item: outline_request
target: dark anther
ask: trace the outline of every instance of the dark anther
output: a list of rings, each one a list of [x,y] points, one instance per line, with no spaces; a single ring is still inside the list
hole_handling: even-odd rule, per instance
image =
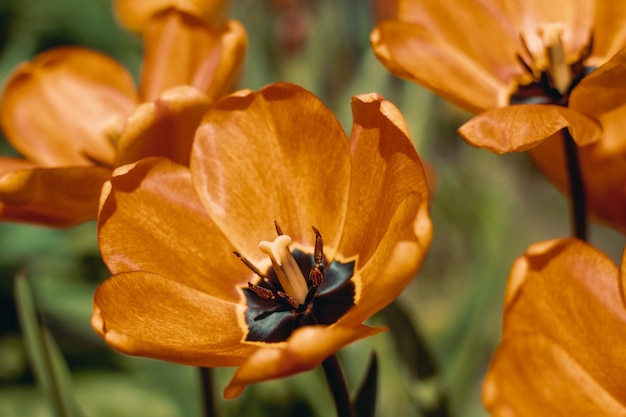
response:
[[[309,279],[314,287],[319,287],[323,281],[323,275],[319,268],[315,267],[310,270],[309,275]]]
[[[314,260],[315,264],[309,273],[309,279],[313,286],[317,287],[322,284],[323,278],[323,274],[320,268],[323,261],[324,254],[323,253],[323,240],[320,232],[316,227],[312,226],[312,228],[316,236],[315,242],[314,253]]]
[[[236,252],[233,252],[249,269],[257,275],[263,278],[266,278],[264,274],[257,268],[248,260],[241,255],[240,253],[235,251]]]
[[[255,285],[250,282],[248,282],[248,287],[258,296],[263,299],[267,300],[274,299],[275,297],[272,291],[269,289],[256,285]]]
[[[275,228],[278,235],[279,236],[283,235],[283,233],[280,227],[277,222],[278,221],[274,221]]]
[[[288,302],[292,307],[297,309],[300,305],[299,304],[295,299],[284,292],[282,291],[277,291],[277,295]]]

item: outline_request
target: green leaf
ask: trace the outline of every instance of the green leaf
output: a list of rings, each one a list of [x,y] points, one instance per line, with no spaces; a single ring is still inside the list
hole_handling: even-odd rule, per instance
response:
[[[371,356],[367,371],[359,387],[356,392],[353,402],[353,407],[357,417],[373,417],[375,413],[378,385],[378,361],[376,353],[374,351]]]
[[[33,371],[38,382],[44,391],[56,416],[61,417],[79,417],[83,415],[74,399],[70,373],[66,363],[55,341],[38,317],[35,306],[31,289],[27,279],[22,273],[15,277],[14,295],[16,302],[18,316],[27,352]]]

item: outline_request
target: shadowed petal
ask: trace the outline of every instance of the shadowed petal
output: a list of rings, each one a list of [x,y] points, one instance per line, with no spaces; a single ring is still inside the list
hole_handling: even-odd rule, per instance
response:
[[[130,116],[118,141],[118,152],[115,162],[115,166],[119,166],[137,161],[145,157],[154,156],[161,156],[184,165],[188,165],[191,150],[191,146],[197,126],[211,103],[207,97],[191,87],[181,86],[165,91],[160,98],[153,102],[143,104]]]
[[[243,333],[239,323],[242,315],[243,306],[214,297],[159,275],[141,271],[112,276],[99,286],[94,296],[94,312],[92,318],[92,326],[110,345],[124,353],[160,359],[182,364],[209,367],[239,365],[257,348],[242,343]]]
[[[173,7],[186,13],[197,17],[209,23],[218,24],[223,20],[224,13],[229,5],[230,1],[226,0],[152,0],[148,1],[142,0],[114,0],[114,11],[117,18],[124,27],[134,32],[143,32],[148,24],[153,15],[162,10]]]
[[[393,104],[376,94],[369,94],[354,97],[352,102],[353,116],[353,124],[350,142],[352,157],[352,170],[346,222],[340,248],[341,254],[346,257],[358,256],[358,264],[364,265],[383,238],[397,209],[408,195],[415,193],[420,195],[423,203],[427,204],[429,194],[424,171],[420,159],[410,138],[410,134],[401,113]]]
[[[601,128],[598,123],[580,113],[561,106],[551,105],[520,104],[486,111],[472,118],[458,130],[459,135],[472,146],[485,148],[495,153],[500,154],[514,151],[519,152],[528,150],[564,128],[568,128],[572,136],[580,147],[600,139]]]
[[[150,158],[133,165],[120,168],[103,191],[102,205],[99,217],[99,245],[104,260],[113,274],[138,270],[156,273],[207,294],[237,303],[242,296],[238,288],[254,278],[252,273],[241,263],[233,253],[236,248],[222,234],[209,217],[194,191],[188,169],[165,159]]]
[[[484,404],[492,417],[549,415],[550,416],[588,416],[592,417],[617,416],[626,416],[626,406],[613,397],[587,373],[583,366],[547,337],[536,333],[528,333],[506,338],[502,341],[493,358],[489,373],[483,384],[482,396]]]
[[[482,62],[462,47],[440,35],[445,32],[434,32],[428,27],[421,27],[415,24],[396,21],[382,21],[371,34],[370,39],[375,54],[387,69],[398,76],[420,84],[453,103],[471,112],[477,112],[507,104],[510,94],[515,86],[509,81],[523,72],[516,58],[516,51],[512,48],[506,55],[496,48],[494,55],[501,59],[488,63]],[[484,52],[491,48],[482,48]]]
[[[67,227],[96,218],[100,193],[103,184],[111,175],[110,169],[96,166],[86,167],[42,168],[23,160],[13,160],[9,158],[0,158],[0,220],[5,221],[19,221],[58,227]]]
[[[49,50],[39,55],[31,62],[22,63],[11,74],[5,85],[0,108],[0,121],[9,142],[23,155],[33,161],[46,166],[102,164],[112,165],[115,152],[113,143],[125,118],[134,110],[137,100],[133,79],[124,67],[106,55],[81,47],[61,47]]]
[[[350,166],[348,142],[341,126],[329,109],[317,98],[302,88],[291,84],[280,83],[268,86],[258,92],[242,91],[220,101],[209,110],[196,134],[190,164],[196,189],[210,215],[223,232],[246,257],[252,260],[265,258],[258,248],[259,241],[271,239],[275,234],[274,221],[278,222],[284,233],[292,237],[296,244],[305,245],[311,251],[314,241],[313,225],[319,230],[324,238],[324,249],[328,258],[332,258],[337,247],[344,221],[350,181]]]
[[[255,352],[238,368],[224,392],[224,397],[230,399],[239,396],[247,385],[263,381],[289,376],[301,372],[311,370],[319,365],[327,358],[346,345],[363,338],[372,336],[386,329],[379,327],[370,327],[362,325],[354,326],[312,326],[302,327],[296,330],[286,343],[276,347],[263,347]]]
[[[546,382],[559,380],[571,388],[558,394],[563,401],[549,400],[556,406],[565,407],[565,412],[559,415],[580,415],[576,406],[586,403],[585,408],[597,405],[623,411],[626,400],[626,372],[624,358],[626,334],[626,311],[621,299],[617,267],[608,257],[596,249],[576,239],[564,239],[535,244],[528,248],[524,256],[518,259],[513,265],[506,294],[503,331],[504,349],[498,353],[487,378],[486,397],[490,407],[507,407],[522,406],[508,396],[513,389],[517,398],[520,392],[527,392],[524,403],[536,405],[537,413],[518,415],[532,415],[543,414],[542,402],[546,401],[549,387],[555,387]],[[507,371],[518,369],[520,362],[524,362],[524,372],[516,375]],[[577,387],[587,394],[583,397],[575,397],[579,393]],[[594,395],[593,401],[586,396]]]
[[[144,56],[140,86],[140,93],[144,101],[153,101],[166,89],[180,85],[190,85],[207,94],[214,100],[230,90],[244,58],[247,45],[247,35],[242,25],[231,19],[219,30],[209,27],[198,18],[175,9],[168,9],[154,16],[144,35]]]

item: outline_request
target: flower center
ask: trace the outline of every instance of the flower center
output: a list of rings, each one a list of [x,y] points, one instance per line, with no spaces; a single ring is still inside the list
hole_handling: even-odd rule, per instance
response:
[[[262,241],[259,245],[260,250],[270,257],[273,266],[263,273],[249,261],[236,253],[243,263],[259,277],[256,283],[249,282],[243,290],[247,305],[245,320],[248,327],[247,341],[275,343],[286,340],[295,329],[305,325],[324,324],[328,325],[334,323],[354,305],[355,285],[351,279],[354,272],[354,262],[343,263],[335,260],[329,262],[324,258],[322,236],[318,230],[314,228],[315,236],[315,248],[312,254],[296,249],[292,251],[289,247],[292,242],[290,237],[283,234],[277,226],[278,236],[272,242]]]
[[[531,77],[532,82],[519,86],[517,91],[511,95],[510,104],[537,103],[567,105],[571,91],[580,81],[585,76],[591,72],[594,68],[584,66],[584,62],[590,54],[591,44],[587,46],[577,61],[571,64],[567,63],[562,40],[563,28],[559,23],[546,24],[540,29],[538,34],[543,44],[545,55],[528,62],[520,56],[519,60]],[[526,46],[522,35],[522,43],[526,48],[529,56],[533,56]]]

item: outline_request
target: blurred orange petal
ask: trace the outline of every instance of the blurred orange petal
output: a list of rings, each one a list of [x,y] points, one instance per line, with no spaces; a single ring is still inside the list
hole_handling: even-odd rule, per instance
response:
[[[287,341],[282,345],[274,347],[270,345],[260,348],[255,352],[238,368],[224,392],[224,398],[231,399],[239,396],[247,385],[263,381],[285,377],[304,371],[312,370],[342,347],[360,339],[372,336],[386,329],[379,327],[370,327],[363,325],[355,326],[308,326],[297,329]]]
[[[12,160],[8,158],[0,158],[0,220],[5,221],[18,221],[58,227],[68,227],[89,220],[95,219],[102,185],[109,177],[111,173],[109,168],[93,166],[83,167],[66,167],[54,168],[38,167],[33,164],[23,160]]]
[[[623,23],[626,19],[626,3],[622,2],[616,2],[612,0],[595,0],[595,12],[594,16],[595,22],[594,26],[602,29],[593,31],[593,49],[590,56],[587,61],[590,66],[596,67],[608,61],[614,55],[626,46],[626,27]]]
[[[114,166],[119,166],[140,160],[145,157],[154,156],[166,157],[173,161],[188,166],[192,142],[197,128],[210,103],[207,97],[193,88],[186,86],[180,86],[164,92],[156,101],[143,104],[137,108],[127,121],[117,144],[118,151]]]
[[[94,297],[94,312],[91,323],[94,330],[104,338],[107,343],[124,353],[156,358],[182,364],[207,367],[240,365],[257,347],[242,343],[243,331],[239,324],[243,306],[214,297],[173,280],[150,272],[139,271],[114,275],[99,286]]]
[[[598,140],[601,134],[601,127],[596,121],[568,108],[554,105],[532,104],[522,104],[489,110],[473,117],[458,130],[459,135],[472,146],[484,148],[499,154],[515,151],[519,152],[528,150],[563,129],[568,128],[572,136],[579,146],[585,145]]]
[[[104,54],[81,47],[59,47],[42,53],[29,62],[20,64],[9,77],[4,88],[0,110],[0,121],[9,142],[23,155],[32,161],[45,166],[112,164],[115,152],[113,143],[124,119],[131,113],[137,102],[134,81],[124,67]]]
[[[244,256],[251,260],[264,258],[258,248],[258,243],[275,235],[274,221],[298,244],[312,249],[315,236],[310,227],[314,226],[323,234],[326,257],[333,259],[345,218],[350,178],[350,158],[347,138],[340,124],[330,110],[316,97],[299,86],[278,82],[255,92],[245,90],[221,100],[210,109],[197,132],[192,153],[191,166],[197,191],[215,222]]]
[[[154,16],[144,34],[144,54],[140,85],[140,94],[144,101],[154,100],[166,89],[180,85],[190,85],[207,94],[214,99],[226,93],[231,88],[235,78],[239,73],[239,68],[243,62],[247,45],[247,36],[242,24],[230,19],[221,29],[213,29],[196,17],[176,9],[167,9]]]
[[[135,32],[143,32],[148,24],[153,15],[167,8],[175,8],[194,16],[213,25],[217,25],[223,21],[224,15],[230,4],[230,0],[120,0],[115,0],[113,4],[115,14],[120,23],[129,30]]]
[[[102,256],[112,273],[117,273],[141,270],[156,273],[201,292],[236,303],[242,296],[236,286],[242,286],[254,278],[251,273],[232,252],[236,249],[215,225],[204,209],[193,188],[189,170],[166,159],[158,158],[148,158],[133,165],[119,168],[104,191],[98,226],[99,245]],[[220,278],[209,279],[214,274]]]

